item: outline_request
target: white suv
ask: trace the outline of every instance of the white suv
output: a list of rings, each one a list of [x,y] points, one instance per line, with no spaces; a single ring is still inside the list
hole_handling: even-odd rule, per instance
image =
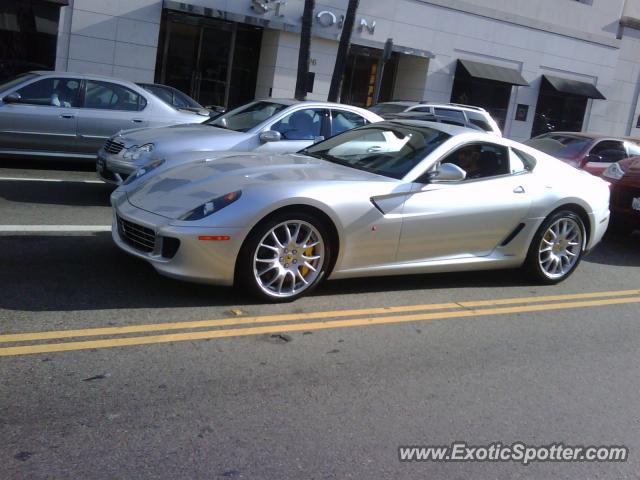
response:
[[[393,101],[389,102],[378,103],[368,109],[385,118],[401,112],[419,112],[459,121],[463,123],[469,123],[475,125],[485,131],[502,137],[500,129],[496,122],[486,110],[479,107],[450,103],[439,103],[425,102],[421,103],[406,101]]]

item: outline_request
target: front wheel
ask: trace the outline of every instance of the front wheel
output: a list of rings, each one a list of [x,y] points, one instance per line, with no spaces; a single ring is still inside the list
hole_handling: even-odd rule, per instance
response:
[[[544,284],[553,284],[561,282],[570,276],[578,265],[584,252],[585,240],[585,230],[584,223],[578,215],[571,211],[559,211],[546,219],[538,230],[530,246],[525,264],[525,268],[533,279]]]
[[[273,302],[291,301],[311,291],[324,277],[330,264],[331,250],[328,233],[324,223],[311,215],[302,212],[283,214],[268,220],[260,225],[251,232],[241,250],[238,265],[238,274],[241,285],[260,298]]]

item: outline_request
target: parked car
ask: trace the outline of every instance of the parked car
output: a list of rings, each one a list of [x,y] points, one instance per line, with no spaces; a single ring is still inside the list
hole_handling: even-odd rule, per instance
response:
[[[181,91],[171,86],[161,84],[143,83],[138,83],[138,85],[153,94],[176,109],[193,113],[208,117],[215,117],[220,115],[225,112],[225,108],[220,106],[214,107],[205,107],[201,105],[188,95]]]
[[[240,284],[261,298],[272,302],[292,300],[309,292],[325,278],[330,279],[435,272],[523,267],[538,283],[555,284],[573,273],[585,252],[593,248],[603,236],[609,220],[609,188],[604,180],[577,170],[541,152],[510,140],[456,126],[416,121],[385,121],[350,130],[293,154],[234,152],[211,161],[203,160],[180,165],[153,176],[151,168],[114,191],[111,200],[114,210],[112,234],[117,247],[152,264],[159,273],[179,279],[225,285]]]
[[[633,157],[610,164],[608,168],[602,173],[602,177],[611,183],[611,200],[610,204],[611,216],[610,229],[618,233],[625,234],[629,234],[635,230],[640,228],[640,157]]]
[[[413,113],[418,112],[444,118],[449,118],[460,123],[471,124],[475,125],[487,132],[502,136],[502,133],[498,125],[488,112],[483,108],[472,106],[452,103],[414,102],[387,102],[376,104],[368,109],[374,112],[386,119],[389,119],[400,113]]]
[[[295,152],[323,139],[364,124],[383,120],[378,115],[363,109],[346,105],[324,102],[302,102],[286,99],[265,99],[251,102],[214,119],[208,120],[199,125],[181,125],[163,128],[140,129],[123,132],[109,139],[98,153],[97,170],[99,177],[108,183],[119,184],[134,172],[155,160],[166,159],[169,164],[189,157],[188,152],[237,151],[251,151],[275,153]]]
[[[16,156],[60,157],[95,160],[97,151],[107,139],[119,130],[137,127],[147,127],[199,122],[203,121],[204,117],[175,109],[132,82],[102,76],[61,72],[34,71],[19,76],[0,85],[0,154]]]
[[[619,138],[597,134],[574,132],[549,132],[526,141],[525,144],[557,158],[574,167],[585,170],[595,175],[601,175],[611,164],[630,157],[640,155],[640,147],[635,142]]]

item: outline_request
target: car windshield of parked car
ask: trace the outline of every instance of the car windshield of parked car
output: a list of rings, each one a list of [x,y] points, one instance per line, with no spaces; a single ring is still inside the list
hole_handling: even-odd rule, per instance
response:
[[[405,111],[409,106],[399,104],[387,103],[381,103],[372,106],[368,108],[368,110],[379,115],[392,114],[399,113]]]
[[[213,126],[241,132],[246,132],[272,117],[272,116],[288,107],[288,105],[281,103],[265,101],[256,101],[237,108],[221,116],[204,123]]]
[[[524,142],[524,144],[541,151],[549,155],[560,158],[572,158],[584,151],[593,140],[592,138],[571,135],[557,134],[549,133],[533,138]]]
[[[307,148],[299,152],[307,155],[377,174],[397,179],[401,179],[428,155],[452,136],[434,128],[399,125],[383,125],[375,124],[348,131]]]

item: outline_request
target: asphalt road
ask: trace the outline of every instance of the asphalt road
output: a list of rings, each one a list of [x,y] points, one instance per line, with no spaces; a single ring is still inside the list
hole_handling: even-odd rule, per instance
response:
[[[148,265],[115,249],[110,239],[109,187],[97,182],[89,167],[3,161],[0,170],[0,479],[201,479],[640,479],[640,314],[640,236],[607,238],[581,265],[575,275],[558,287],[531,285],[515,271],[429,275],[330,282],[296,303],[272,306],[257,303],[240,291],[182,283],[161,277]],[[627,462],[605,463],[430,462],[400,463],[398,446],[448,445],[457,440],[471,445],[508,444],[520,441],[532,445],[626,445],[630,450]]]

